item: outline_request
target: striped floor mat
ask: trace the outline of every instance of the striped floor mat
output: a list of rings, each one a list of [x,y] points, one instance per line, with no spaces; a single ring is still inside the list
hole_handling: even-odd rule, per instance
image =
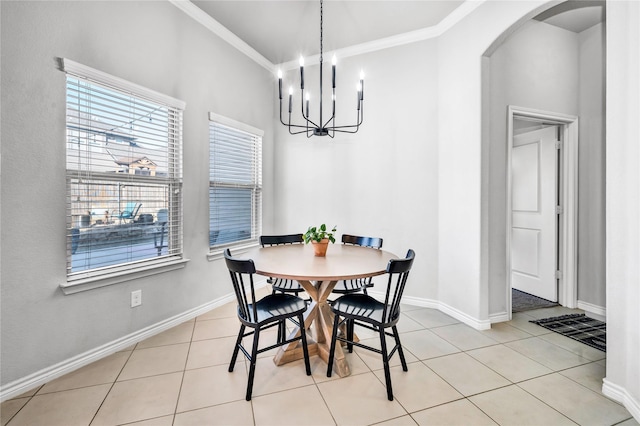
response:
[[[600,350],[606,353],[606,323],[586,316],[583,314],[572,314],[562,316],[529,321],[545,328],[573,339]]]

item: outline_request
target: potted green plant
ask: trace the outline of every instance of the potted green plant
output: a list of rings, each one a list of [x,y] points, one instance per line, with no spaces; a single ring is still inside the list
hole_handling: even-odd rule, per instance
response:
[[[334,235],[337,227],[335,226],[328,232],[326,224],[323,224],[319,227],[309,227],[304,236],[304,240],[306,244],[310,242],[313,244],[315,256],[325,257],[329,241],[330,242],[335,244],[335,239]]]

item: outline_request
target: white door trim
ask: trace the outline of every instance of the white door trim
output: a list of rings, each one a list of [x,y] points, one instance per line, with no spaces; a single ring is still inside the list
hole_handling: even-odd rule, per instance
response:
[[[578,188],[578,117],[562,114],[508,105],[507,176],[507,199],[506,265],[507,289],[505,294],[508,317],[512,317],[511,247],[511,234],[512,220],[511,216],[512,202],[512,181],[511,172],[513,139],[514,135],[513,126],[513,118],[524,118],[529,120],[561,125],[563,136],[563,152],[561,158],[560,197],[563,208],[558,234],[559,240],[559,259],[562,276],[559,281],[559,304],[571,308],[577,308],[577,224]]]

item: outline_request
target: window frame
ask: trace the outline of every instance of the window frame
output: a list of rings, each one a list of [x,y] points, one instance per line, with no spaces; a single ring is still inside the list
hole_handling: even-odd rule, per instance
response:
[[[105,173],[96,172],[90,177],[97,182],[116,184],[123,183],[141,185],[155,185],[159,188],[167,187],[166,203],[170,206],[169,219],[172,223],[170,235],[172,251],[167,255],[156,258],[148,257],[138,261],[125,262],[75,272],[71,271],[73,237],[71,236],[73,227],[71,212],[71,202],[72,180],[84,177],[82,171],[68,168],[68,152],[65,153],[65,177],[67,181],[66,195],[67,199],[67,249],[66,253],[67,269],[66,280],[60,286],[64,294],[70,294],[153,275],[167,271],[183,268],[188,259],[184,258],[183,248],[182,189],[183,112],[187,104],[182,101],[101,71],[65,58],[60,58],[61,69],[65,74],[65,97],[69,94],[68,81],[69,77],[107,88],[139,100],[159,104],[171,110],[173,119],[167,120],[167,130],[170,135],[170,143],[168,147],[169,175],[162,177],[135,176],[133,180],[130,175],[109,175]],[[69,142],[68,136],[65,136],[65,147]],[[68,118],[65,118],[65,128],[69,125]]]
[[[211,151],[212,131],[212,126],[214,123],[245,133],[249,134],[258,139],[256,149],[256,157],[258,161],[257,168],[252,170],[252,173],[256,174],[256,181],[251,185],[243,185],[237,186],[231,185],[228,187],[253,187],[252,194],[252,235],[250,239],[219,244],[209,245],[208,260],[215,260],[221,258],[225,249],[230,248],[241,252],[245,250],[259,245],[259,238],[262,231],[262,215],[263,195],[262,172],[262,148],[264,135],[264,131],[249,125],[221,115],[213,112],[209,112],[209,134],[210,142],[209,147]],[[209,189],[209,194],[212,187],[226,187],[222,184],[215,185],[211,178],[211,174],[213,166],[211,159],[211,152],[210,150],[209,172],[210,170]],[[209,220],[211,225],[211,210],[209,213]],[[257,190],[258,198],[256,201],[255,190]],[[209,236],[212,231],[209,226]],[[210,197],[208,202],[212,203]]]

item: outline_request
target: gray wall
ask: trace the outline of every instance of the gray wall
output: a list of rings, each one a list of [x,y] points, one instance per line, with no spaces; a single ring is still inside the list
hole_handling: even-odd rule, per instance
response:
[[[437,203],[437,46],[435,40],[426,40],[376,52],[340,59],[337,66],[337,125],[345,125],[356,121],[356,84],[361,68],[365,74],[364,124],[358,133],[337,135],[335,139],[289,135],[285,127],[279,124],[276,130],[275,182],[279,212],[276,221],[277,232],[302,232],[312,225],[337,225],[338,234],[346,233],[378,236],[384,239],[383,248],[403,257],[409,248],[416,250],[416,258],[405,296],[431,300],[437,299],[437,244],[438,226]],[[317,94],[319,85],[317,67],[305,67],[305,89]],[[285,76],[285,86],[300,84],[295,70]],[[317,103],[311,101],[311,115],[317,112]]]
[[[605,185],[605,98],[605,71],[606,67],[605,40],[605,29],[602,23],[584,31],[578,35],[580,60],[579,89],[579,112],[580,118],[579,139],[580,149],[579,153],[578,234],[578,300],[604,309],[606,304],[605,213],[606,208]]]
[[[223,41],[168,2],[49,2],[1,1],[2,174],[1,179],[1,373],[3,385],[228,294],[231,288],[223,261],[207,261],[208,242],[208,112],[212,111],[264,130],[264,186],[272,182],[273,140],[273,75]],[[184,252],[189,261],[184,269],[68,296],[63,295],[58,286],[66,280],[65,215],[65,74],[58,69],[57,57],[65,57],[187,102],[184,119]],[[264,227],[273,226],[272,189],[267,189],[264,202]],[[143,305],[134,309],[129,307],[130,291],[142,288]]]
[[[605,282],[603,278],[605,269],[605,255],[603,242],[604,213],[601,204],[604,194],[604,138],[602,125],[604,117],[603,68],[604,29],[601,24],[579,34],[533,20],[528,22],[501,45],[490,57],[490,137],[488,141],[489,158],[488,169],[489,285],[490,289],[489,312],[494,315],[506,312],[506,269],[505,265],[506,205],[507,106],[510,105],[579,116],[581,121],[580,126],[578,256],[578,294],[580,299],[604,308]]]

